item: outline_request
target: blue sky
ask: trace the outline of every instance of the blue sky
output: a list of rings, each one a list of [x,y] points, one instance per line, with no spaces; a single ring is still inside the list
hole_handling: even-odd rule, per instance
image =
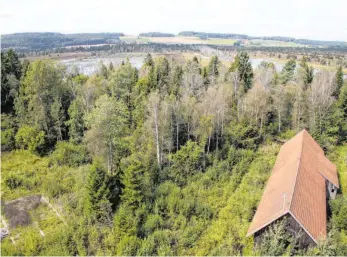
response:
[[[347,0],[341,0],[240,0],[236,1],[232,0],[146,0],[140,1],[126,0],[10,0],[0,0],[0,34],[19,32],[41,32],[45,31],[66,33],[83,32],[122,32],[128,34],[137,34],[143,32],[153,31],[177,33],[184,30],[191,30],[208,32],[239,33],[254,36],[289,36],[300,38],[327,40],[338,40],[347,41]]]

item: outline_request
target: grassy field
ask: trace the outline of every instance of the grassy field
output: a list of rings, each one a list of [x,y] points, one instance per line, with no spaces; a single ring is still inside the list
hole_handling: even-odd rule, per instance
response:
[[[210,38],[206,40],[201,39],[198,37],[184,37],[180,36],[170,37],[148,37],[128,36],[123,36],[125,37],[120,37],[121,40],[127,42],[149,43],[149,42],[153,43],[174,44],[203,44],[224,45],[233,45],[237,40],[232,39]]]
[[[234,39],[210,38],[205,40],[198,37],[191,36],[191,37],[176,36],[174,37],[145,37],[133,36],[129,35],[129,36],[120,37],[121,41],[130,42],[147,43],[151,42],[153,43],[176,44],[190,44],[223,45],[233,45],[238,40]],[[298,44],[291,42],[285,42],[281,41],[269,40],[253,39],[255,40],[245,40],[244,43],[247,46],[256,46],[289,47],[305,47],[305,45]]]
[[[308,47],[305,45],[299,44],[292,42],[288,42],[272,40],[271,40],[253,39],[249,41],[249,46],[257,46],[274,47]]]

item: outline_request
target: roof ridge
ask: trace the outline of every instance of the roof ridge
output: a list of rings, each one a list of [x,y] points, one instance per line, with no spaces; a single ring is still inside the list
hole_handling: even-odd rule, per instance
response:
[[[306,131],[305,129],[301,131],[302,135],[301,148],[299,156],[298,164],[297,169],[295,180],[294,186],[288,210],[289,211],[291,210],[293,199],[297,183],[298,174],[300,170],[299,167],[300,169],[302,155],[303,151],[304,139],[304,132]]]
[[[294,214],[295,213],[293,213],[289,210],[288,212],[295,220],[300,226],[307,234],[317,245],[317,241],[313,236],[305,227],[298,219]]]

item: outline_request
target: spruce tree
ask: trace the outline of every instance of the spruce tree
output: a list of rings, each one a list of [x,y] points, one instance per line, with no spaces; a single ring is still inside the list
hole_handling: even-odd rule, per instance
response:
[[[344,74],[342,68],[342,66],[338,66],[340,67],[338,68],[335,76],[336,85],[336,89],[333,95],[334,95],[336,99],[337,98],[339,97],[340,91],[343,86],[344,80],[343,78]]]
[[[79,143],[82,141],[84,133],[85,128],[84,119],[84,112],[83,103],[81,97],[77,97],[71,104],[68,110],[68,113],[70,118],[66,123],[69,129],[69,137],[70,141],[75,143]]]
[[[18,56],[12,49],[11,49],[6,52],[1,54],[1,109],[2,113],[10,113],[13,111],[14,103],[14,99],[18,93],[19,85],[19,81],[22,75],[22,66]]]
[[[347,139],[347,82],[341,89],[340,91],[339,98],[337,103],[339,111],[341,112],[340,133],[340,140],[341,142],[345,142]]]
[[[121,198],[123,202],[123,203],[132,208],[136,208],[139,207],[140,203],[141,202],[143,197],[141,187],[141,182],[143,174],[143,167],[141,161],[136,158],[132,158],[131,157],[122,177],[122,183],[124,187]]]
[[[343,114],[344,118],[346,118],[347,120],[347,83],[341,88],[338,100],[338,106],[341,110]]]
[[[249,90],[252,86],[254,74],[253,72],[252,65],[249,59],[249,55],[245,52],[241,52],[236,56],[234,61],[231,65],[231,66],[229,70],[231,72],[238,72],[239,77],[239,81],[242,82],[244,89],[245,92]]]
[[[170,93],[175,95],[176,96],[180,96],[180,89],[182,82],[183,74],[183,70],[181,66],[176,66],[174,69],[172,79],[172,84],[171,91]]]
[[[147,54],[144,60],[144,64],[147,66],[154,66],[154,64],[152,56],[150,53],[147,53]]]
[[[207,68],[207,72],[209,77],[211,78],[213,84],[215,81],[219,75],[219,64],[220,64],[219,60],[217,56],[213,56],[210,60],[210,61]],[[203,72],[206,72],[204,68]]]
[[[314,71],[313,67],[310,67],[307,63],[307,58],[305,57],[303,57],[300,64],[300,71],[302,75],[302,79],[304,84],[305,89],[304,87],[305,91],[312,82],[314,77]]]
[[[204,86],[205,86],[205,89],[207,89],[210,83],[210,78],[209,80],[208,72],[206,67],[204,67],[203,70],[202,74]]]
[[[90,217],[94,220],[104,223],[110,220],[111,208],[111,204],[109,201],[110,192],[107,186],[107,181],[108,179],[107,174],[100,161],[99,160],[95,160],[90,168],[87,180],[87,186],[86,184],[88,194],[87,195],[87,212]]]
[[[283,84],[287,84],[289,81],[293,80],[296,67],[296,61],[293,59],[292,59],[287,62],[286,63],[283,68],[281,72],[281,81]]]

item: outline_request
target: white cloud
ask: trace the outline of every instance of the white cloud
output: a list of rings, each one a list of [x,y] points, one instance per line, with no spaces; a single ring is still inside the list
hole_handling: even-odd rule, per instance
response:
[[[14,15],[12,14],[14,13],[8,12],[2,12],[4,11],[0,12],[0,18],[9,18]]]
[[[221,32],[240,33],[258,36],[264,35],[268,36],[275,35],[317,39],[336,40],[347,40],[346,25],[347,0],[339,0],[319,1],[313,0],[226,0],[95,0],[15,0],[0,0],[1,33],[25,32],[30,31],[54,31],[66,33],[79,32],[99,32],[104,31],[123,32],[129,34],[135,34],[148,31],[162,31],[176,33],[183,30],[193,30],[213,32]]]

